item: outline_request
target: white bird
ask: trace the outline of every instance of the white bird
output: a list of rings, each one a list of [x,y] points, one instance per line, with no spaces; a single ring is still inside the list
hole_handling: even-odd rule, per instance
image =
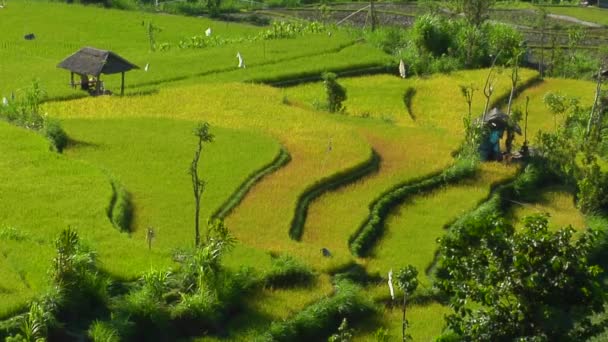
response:
[[[211,36],[212,32],[211,28],[209,26],[205,32],[205,33],[207,37]]]
[[[388,284],[390,292],[390,294],[393,301],[395,299],[394,294],[394,290],[392,282],[392,272],[393,274],[392,268],[388,273]]]
[[[236,58],[237,57],[239,61],[238,68],[246,68],[244,61],[240,53],[241,52],[237,52]]]
[[[149,69],[149,63],[147,63],[144,68],[144,70],[146,73]]]
[[[406,78],[406,70],[404,61],[401,58],[399,65],[399,73],[402,78]]]
[[[8,106],[8,101],[6,97],[3,97],[2,102],[3,106]]]

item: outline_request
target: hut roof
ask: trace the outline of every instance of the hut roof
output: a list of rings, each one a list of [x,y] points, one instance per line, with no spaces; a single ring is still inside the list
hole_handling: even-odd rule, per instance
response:
[[[84,47],[58,64],[58,67],[66,69],[79,74],[98,76],[101,74],[112,74],[124,72],[134,69],[139,69],[138,67],[111,51],[97,49],[90,47]]]

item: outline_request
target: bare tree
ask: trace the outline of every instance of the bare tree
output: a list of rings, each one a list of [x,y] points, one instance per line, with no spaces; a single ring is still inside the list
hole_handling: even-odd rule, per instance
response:
[[[511,111],[512,103],[516,89],[518,81],[519,81],[519,61],[521,54],[521,53],[515,55],[511,61],[512,66],[511,81],[512,82],[511,86],[511,90],[509,98],[508,105],[507,114],[511,116]]]
[[[195,245],[196,247],[200,246],[200,206],[201,200],[205,187],[206,183],[199,175],[198,169],[200,158],[204,142],[213,142],[214,136],[209,131],[209,125],[206,121],[202,123],[198,124],[194,131],[194,135],[198,138],[198,144],[190,168],[190,174],[191,176],[195,201]]]

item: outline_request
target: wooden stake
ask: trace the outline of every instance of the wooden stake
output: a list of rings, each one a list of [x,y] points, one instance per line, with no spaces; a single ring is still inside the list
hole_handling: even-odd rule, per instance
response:
[[[125,72],[122,72],[121,75],[121,96],[125,95],[124,94],[124,86],[125,76]]]

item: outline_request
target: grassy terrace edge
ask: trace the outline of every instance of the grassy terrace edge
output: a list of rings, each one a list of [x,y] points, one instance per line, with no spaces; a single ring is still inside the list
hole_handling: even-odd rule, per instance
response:
[[[359,257],[364,257],[371,249],[382,234],[383,229],[387,216],[394,207],[404,201],[409,197],[425,193],[433,190],[442,185],[453,183],[474,175],[477,169],[477,162],[465,159],[458,161],[451,166],[441,171],[435,172],[417,179],[407,181],[397,185],[383,193],[372,202],[369,207],[370,211],[368,216],[359,228],[349,239],[349,246],[352,254]]]
[[[290,227],[289,236],[294,240],[301,240],[309,206],[312,201],[328,191],[334,190],[340,187],[358,180],[378,170],[380,165],[380,156],[376,151],[372,149],[369,158],[363,162],[348,169],[344,170],[322,179],[306,188],[298,197],[295,212]]]
[[[276,171],[287,164],[291,161],[291,156],[287,150],[282,146],[276,156],[271,162],[260,169],[255,171],[246,178],[246,179],[230,196],[211,216],[214,219],[223,219],[229,215],[241,202],[254,185],[267,175]]]

